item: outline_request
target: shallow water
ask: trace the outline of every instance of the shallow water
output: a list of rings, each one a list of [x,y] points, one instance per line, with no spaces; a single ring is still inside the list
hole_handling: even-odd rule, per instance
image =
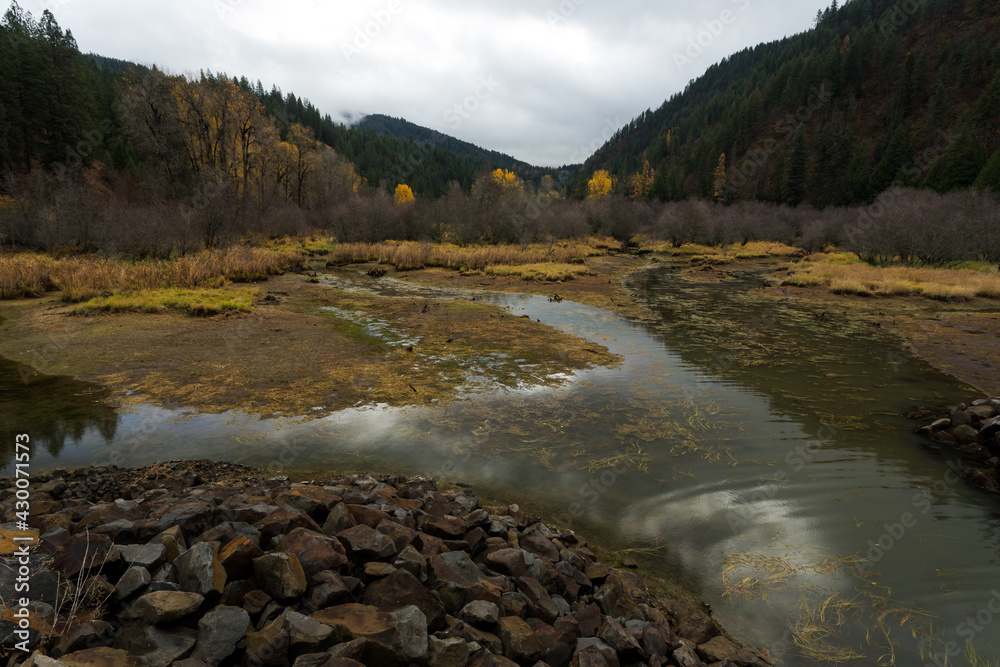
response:
[[[529,386],[497,393],[470,376],[465,399],[440,407],[354,409],[328,414],[318,405],[314,419],[180,413],[144,405],[115,416],[91,385],[48,378],[26,385],[14,365],[0,362],[0,409],[6,432],[28,432],[43,446],[34,453],[33,470],[95,464],[141,465],[168,458],[217,458],[285,470],[373,469],[422,474],[474,483],[484,494],[523,500],[562,525],[577,527],[622,547],[640,547],[643,566],[675,573],[680,565],[687,583],[712,605],[715,617],[736,635],[763,648],[780,665],[816,665],[820,656],[849,658],[844,664],[868,665],[895,655],[896,665],[943,664],[948,641],[963,649],[970,636],[981,657],[1000,656],[991,607],[1000,611],[1000,501],[966,486],[949,471],[947,460],[926,450],[902,415],[917,405],[938,405],[975,396],[974,390],[901,353],[892,340],[870,325],[790,300],[763,296],[760,276],[750,271],[723,282],[684,280],[675,269],[662,267],[631,276],[629,287],[662,317],[658,324],[636,324],[595,308],[533,296],[437,290],[340,271],[326,279],[335,286],[417,298],[479,298],[596,341],[626,358],[619,368],[577,372],[557,389]],[[961,656],[951,655],[948,664],[964,664]]]

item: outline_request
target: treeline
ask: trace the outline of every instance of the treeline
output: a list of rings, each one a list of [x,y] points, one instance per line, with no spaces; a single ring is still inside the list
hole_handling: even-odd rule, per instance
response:
[[[943,192],[975,185],[1000,191],[1000,50],[1000,5],[993,0],[852,0],[839,7],[836,1],[816,18],[816,26],[806,33],[741,51],[715,65],[655,111],[648,110],[630,122],[589,159],[578,177],[575,192],[581,199],[586,193],[586,182],[595,171],[606,168],[616,180],[616,192],[667,201],[697,197],[731,201],[747,199],[822,207],[868,203],[889,187],[924,187]],[[644,172],[651,176],[646,187],[634,187]],[[678,54],[678,66],[683,67],[693,54]]]

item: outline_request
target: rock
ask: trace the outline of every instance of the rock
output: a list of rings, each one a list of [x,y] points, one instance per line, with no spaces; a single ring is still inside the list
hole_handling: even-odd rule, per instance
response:
[[[965,445],[973,443],[978,439],[979,434],[977,430],[970,425],[960,425],[951,429],[950,432],[956,442],[962,445]]]
[[[469,624],[481,628],[492,628],[498,623],[500,616],[500,609],[498,605],[493,603],[482,600],[474,600],[463,607],[458,614],[459,618]]]
[[[263,551],[246,536],[238,536],[226,544],[219,552],[219,561],[226,573],[228,580],[238,580],[249,579],[253,574],[253,560],[263,555]]]
[[[357,523],[348,511],[346,503],[340,503],[331,508],[325,521],[322,528],[322,532],[329,535],[335,535],[341,532],[357,525]]]
[[[716,636],[707,642],[698,646],[696,652],[704,661],[710,664],[719,662],[730,661],[735,664],[744,665],[758,665],[762,662],[749,651],[741,648],[722,636]]]
[[[266,548],[270,545],[273,538],[278,535],[287,535],[297,528],[303,528],[317,532],[321,530],[319,525],[303,511],[289,506],[285,506],[278,509],[253,524],[253,527],[260,531],[261,537],[261,547]]]
[[[150,646],[155,647],[153,651],[142,655],[142,662],[149,667],[166,667],[189,656],[197,643],[197,632],[188,628],[177,628],[166,630],[152,626],[147,626],[144,630],[144,637]]]
[[[952,428],[959,426],[971,426],[973,421],[971,416],[966,413],[964,409],[960,409],[956,407],[951,409],[949,416]]]
[[[287,505],[303,511],[318,523],[322,524],[326,519],[330,508],[342,500],[341,496],[335,493],[316,486],[304,485],[294,485],[291,489],[281,492],[275,498],[275,503],[281,506]]]
[[[706,643],[712,638],[720,634],[718,629],[710,617],[690,602],[679,600],[667,600],[662,604],[668,613],[673,617],[677,624],[677,634],[699,645]]]
[[[359,604],[345,604],[321,610],[312,614],[311,618],[332,628],[332,638],[335,643],[341,644],[357,640],[365,640],[364,649],[365,662],[373,664],[395,664],[402,653],[401,639],[396,620],[392,615],[370,606]]]
[[[525,577],[529,576],[525,555],[526,552],[520,549],[513,549],[509,548],[499,550],[489,554],[485,559],[490,568],[504,575],[514,577]]]
[[[993,406],[984,404],[984,405],[970,407],[965,412],[975,422],[991,419],[997,416],[997,411]]]
[[[216,593],[221,594],[224,588],[227,576],[219,561],[215,550],[210,543],[199,543],[190,548],[175,559],[173,564],[177,572],[177,582],[181,590],[206,595]]]
[[[521,618],[508,616],[500,619],[498,626],[498,635],[504,646],[504,656],[520,664],[531,663],[540,657],[541,649],[530,626]]]
[[[303,601],[303,607],[311,613],[321,609],[342,604],[356,602],[351,590],[340,576],[332,572],[324,572],[316,576],[311,584]]]
[[[302,528],[297,528],[287,535],[278,549],[282,552],[293,554],[297,557],[308,580],[320,572],[328,570],[338,570],[345,569],[349,563],[344,545],[337,539],[316,531],[312,531]]]
[[[179,526],[173,526],[163,531],[150,540],[150,544],[160,544],[164,546],[166,559],[168,563],[173,563],[176,558],[182,553],[188,549],[182,532]]]
[[[151,583],[151,577],[148,571],[143,567],[130,567],[122,576],[115,587],[114,594],[116,599],[120,601],[128,598]]]
[[[644,652],[637,640],[633,637],[619,624],[613,618],[606,618],[602,626],[598,632],[597,637],[605,642],[615,650],[619,658],[629,661],[645,658]]]
[[[244,639],[251,624],[249,615],[245,610],[235,607],[219,606],[206,613],[198,622],[198,640],[194,657],[214,666],[219,664],[231,656],[235,651],[238,643]]]
[[[284,626],[289,636],[290,649],[293,655],[299,655],[324,650],[330,645],[330,639],[333,631],[329,626],[319,622],[303,614],[289,610],[284,613]]]
[[[527,603],[529,615],[539,619],[548,624],[553,623],[559,615],[559,609],[543,586],[537,580],[524,576],[517,578],[517,589],[524,597]]]
[[[166,625],[174,623],[197,610],[205,599],[201,594],[185,592],[159,591],[143,595],[136,602],[136,608],[143,616],[146,622],[158,625]]]
[[[395,619],[397,629],[399,633],[402,657],[412,661],[422,662],[428,658],[428,622],[423,612],[416,605],[409,605],[391,612],[391,616]]]
[[[254,572],[262,590],[275,599],[282,600],[288,600],[298,598],[305,594],[307,587],[307,582],[305,574],[297,556],[293,553],[276,552],[267,554],[253,560]]]
[[[582,638],[577,640],[577,643],[573,658],[570,664],[582,667],[585,665],[607,665],[610,667],[620,664],[616,653],[612,647],[602,640],[598,638]]]
[[[422,531],[430,535],[447,540],[455,540],[464,537],[466,530],[466,525],[464,520],[450,515],[439,517],[429,517],[422,526]]]
[[[59,663],[71,667],[142,667],[143,663],[139,658],[129,656],[124,650],[114,649],[106,647],[98,647],[77,651],[63,656],[59,659]]]
[[[684,645],[674,651],[672,655],[674,661],[678,667],[704,667],[704,663],[699,659],[694,649],[689,646]]]
[[[289,634],[283,626],[284,619],[278,618],[257,632],[253,632],[246,636],[246,661],[252,665],[259,665],[265,667],[287,667],[290,663],[288,655],[289,649]]]
[[[443,628],[446,614],[446,610],[440,599],[422,585],[416,577],[404,570],[397,570],[389,576],[371,583],[365,591],[364,603],[384,611],[391,612],[413,604],[425,615],[428,628],[433,632]]]
[[[73,624],[63,635],[52,654],[58,656],[89,648],[99,647],[109,643],[113,636],[113,629],[110,623],[99,620],[92,620]]]
[[[452,552],[433,556],[429,561],[429,585],[436,592],[449,613],[455,613],[470,602],[477,599],[499,604],[502,592],[495,584],[485,580],[482,573],[466,552]]]
[[[245,537],[252,543],[258,546],[260,545],[261,535],[257,529],[250,525],[244,522],[238,522],[228,521],[210,528],[203,533],[192,540],[192,543],[205,542],[217,542],[221,544],[226,544],[240,536]]]
[[[359,562],[370,560],[390,560],[397,554],[394,542],[384,534],[367,525],[358,525],[336,534],[338,539],[347,546],[352,561]]]
[[[439,639],[431,635],[428,644],[428,663],[430,667],[465,667],[468,663],[470,655],[470,647],[468,642],[461,638],[453,638]]]
[[[81,571],[105,565],[117,558],[117,553],[112,548],[112,539],[106,535],[83,533],[72,536],[55,551],[53,567],[68,577],[75,577]]]
[[[121,559],[127,564],[144,568],[150,572],[154,572],[167,561],[167,548],[162,544],[151,543],[143,545],[129,545],[124,548],[121,553]]]

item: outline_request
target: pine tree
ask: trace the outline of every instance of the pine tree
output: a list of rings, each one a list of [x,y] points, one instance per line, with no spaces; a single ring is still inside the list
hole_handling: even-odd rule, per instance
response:
[[[1000,118],[1000,68],[995,73],[991,82],[986,88],[977,103],[976,110],[978,120],[984,125],[988,126],[992,124]]]
[[[945,152],[941,159],[928,176],[926,183],[941,193],[956,189],[969,187],[973,185],[986,164],[988,157],[982,144],[973,137],[968,121],[960,128],[958,136]]]
[[[784,178],[782,183],[781,194],[782,201],[792,206],[796,206],[802,201],[805,189],[809,159],[809,152],[804,127],[800,126],[794,136],[786,165]]]
[[[975,188],[981,190],[989,190],[1000,195],[1000,150],[996,150],[993,154],[979,174],[974,184]]]
[[[870,180],[870,191],[876,195],[884,191],[893,185],[902,167],[913,158],[913,149],[908,130],[905,124],[900,123],[895,128],[872,173]]]

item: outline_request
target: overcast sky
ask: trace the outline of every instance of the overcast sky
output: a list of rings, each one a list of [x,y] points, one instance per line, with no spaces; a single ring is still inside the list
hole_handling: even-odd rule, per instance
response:
[[[647,108],[655,108],[713,63],[741,48],[808,30],[818,9],[829,5],[829,0],[709,0],[705,1],[575,0],[370,0],[323,2],[315,0],[175,0],[156,2],[133,0],[21,0],[20,5],[38,17],[45,8],[51,9],[64,29],[72,30],[81,50],[157,66],[176,74],[206,69],[249,78],[311,100],[321,111],[342,120],[373,112],[397,116],[540,166],[553,166],[583,161],[617,129]]]

